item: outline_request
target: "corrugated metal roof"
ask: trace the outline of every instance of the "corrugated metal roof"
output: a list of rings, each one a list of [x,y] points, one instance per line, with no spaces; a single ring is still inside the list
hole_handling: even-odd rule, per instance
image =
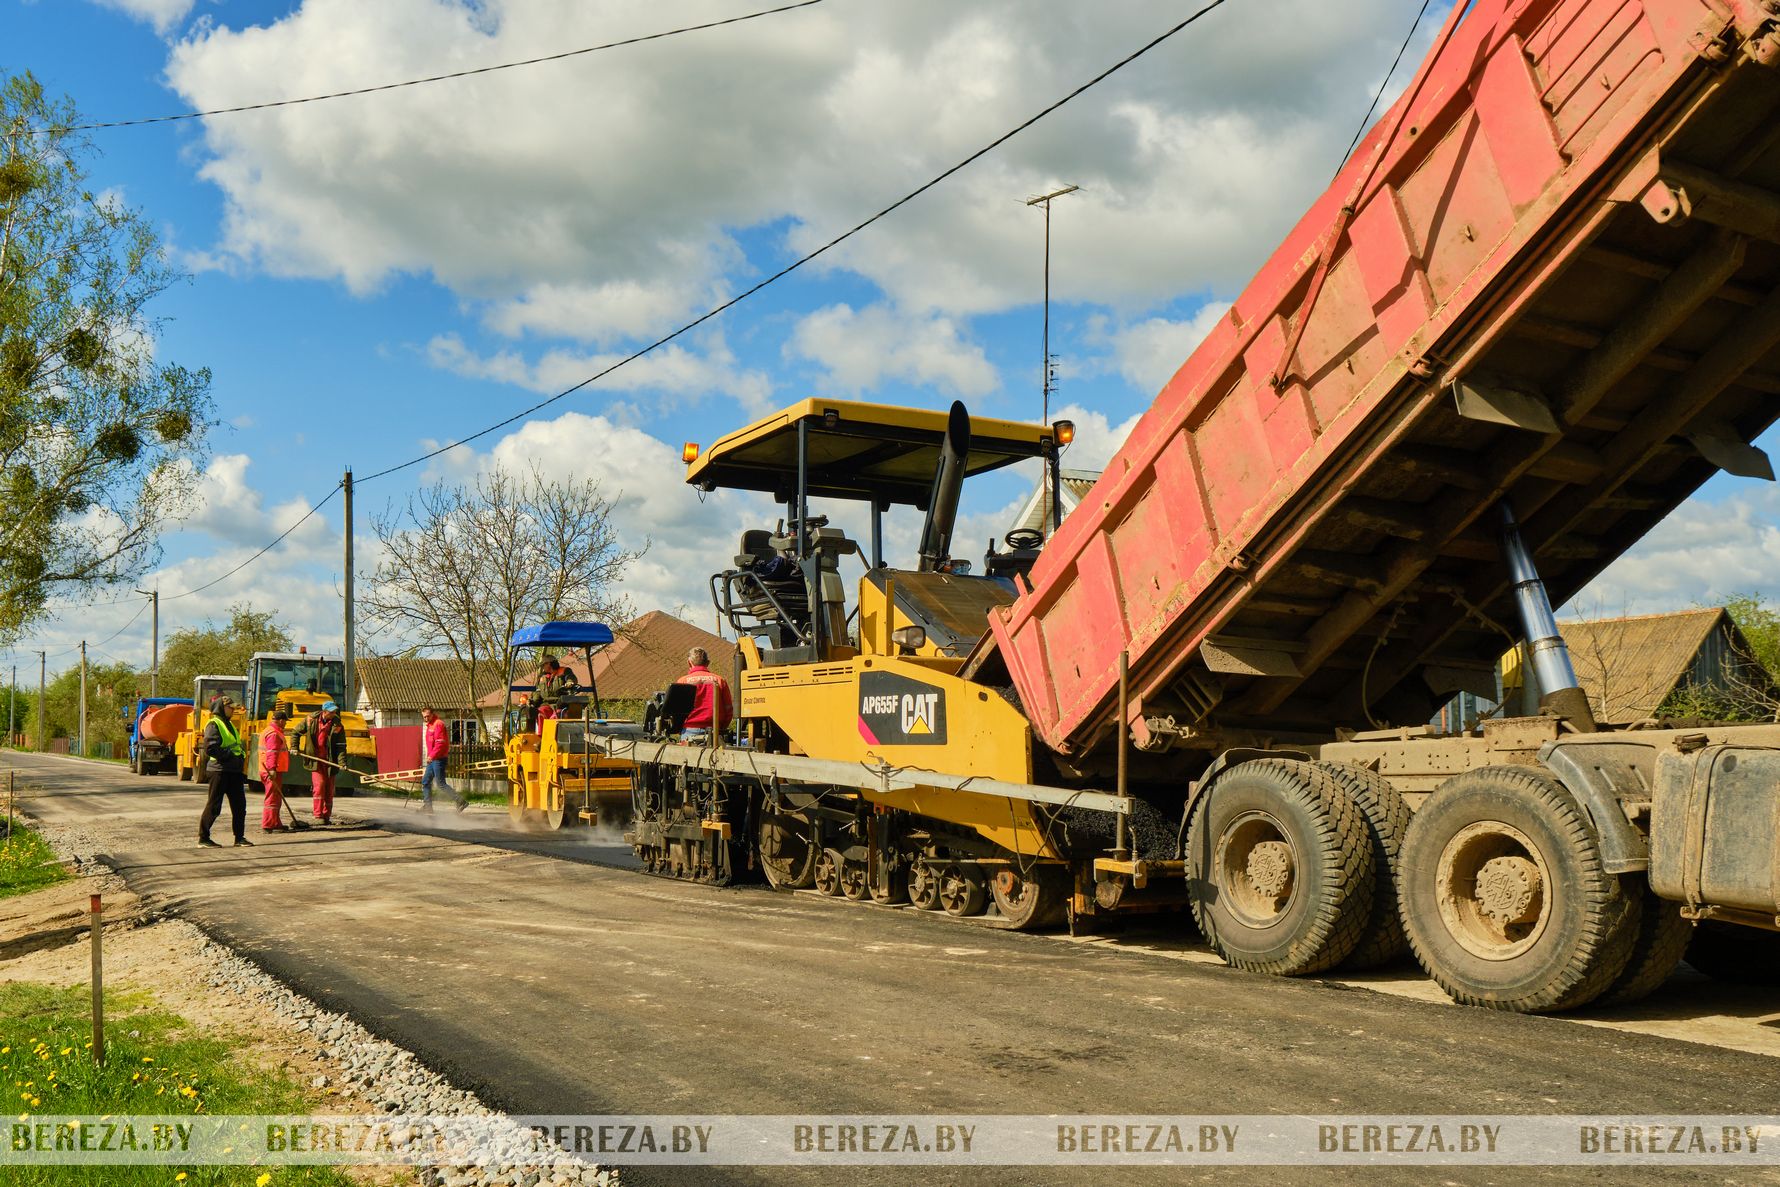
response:
[[[1669,613],[1560,623],[1560,630],[1571,653],[1572,664],[1599,722],[1623,725],[1651,717],[1675,689],[1688,677],[1716,632],[1735,629],[1723,607]],[[1715,677],[1714,673],[1702,673],[1708,683]]]

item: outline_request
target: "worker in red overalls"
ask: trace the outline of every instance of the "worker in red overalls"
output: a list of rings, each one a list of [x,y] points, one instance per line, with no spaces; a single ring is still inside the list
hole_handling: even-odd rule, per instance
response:
[[[304,751],[315,759],[312,772],[312,816],[322,825],[330,825],[334,799],[336,770],[344,761],[346,747],[344,726],[340,718],[337,704],[330,700],[320,710],[306,720],[300,730]]]
[[[708,669],[709,657],[705,649],[696,647],[688,652],[688,672],[675,683],[695,686],[695,697],[693,706],[682,724],[681,734],[684,741],[705,741],[720,733],[733,717],[732,696],[728,681]]]
[[[274,712],[267,728],[261,739],[261,756],[260,771],[264,794],[262,817],[262,832],[286,831],[281,818],[283,777],[289,766],[289,750],[285,729],[289,716],[288,709],[281,704]]]

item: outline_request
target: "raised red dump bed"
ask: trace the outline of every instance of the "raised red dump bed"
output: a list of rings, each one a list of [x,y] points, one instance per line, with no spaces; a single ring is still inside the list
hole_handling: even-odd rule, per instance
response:
[[[1112,751],[1119,651],[1129,649],[1132,699],[1123,711],[1143,749],[1220,748],[1257,735],[1280,739],[1372,722],[1419,723],[1455,689],[1491,690],[1505,630],[1518,633],[1496,540],[1497,502],[1511,500],[1556,602],[1567,599],[1721,467],[1757,474],[1766,460],[1748,445],[1780,412],[1780,60],[1779,4],[1742,0],[1482,0],[1445,30],[1405,94],[1165,389],[1031,573],[1030,591],[997,615],[969,670],[992,681],[1003,662],[1042,741],[1092,769]]]

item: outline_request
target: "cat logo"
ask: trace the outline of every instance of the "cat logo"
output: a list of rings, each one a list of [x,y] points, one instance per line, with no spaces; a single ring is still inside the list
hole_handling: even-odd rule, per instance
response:
[[[860,684],[859,729],[862,737],[871,745],[943,745],[946,741],[945,697],[942,689],[892,673],[869,672],[862,674]]]

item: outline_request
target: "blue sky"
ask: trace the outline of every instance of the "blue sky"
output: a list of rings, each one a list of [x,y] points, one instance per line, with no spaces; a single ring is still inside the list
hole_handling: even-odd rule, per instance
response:
[[[193,279],[160,300],[159,357],[212,370],[220,418],[203,503],[144,586],[186,590],[237,563],[329,490],[347,465],[362,476],[510,414],[689,318],[935,173],[1179,18],[1178,5],[1150,0],[1106,8],[1053,0],[832,0],[816,9],[527,70],[265,113],[94,133],[93,188],[114,190],[151,220]],[[960,396],[979,414],[1037,418],[1041,220],[1022,199],[1062,181],[1085,186],[1055,208],[1053,343],[1063,374],[1058,401],[1084,428],[1074,464],[1095,465],[1327,179],[1418,4],[1407,0],[1231,6],[1109,84],[815,266],[732,311],[673,350],[556,404],[533,423],[360,490],[360,552],[368,552],[368,513],[435,477],[462,477],[497,460],[598,477],[625,497],[626,530],[651,549],[626,586],[638,609],[686,607],[706,623],[705,577],[764,506],[736,497],[700,504],[680,483],[679,442],[704,440],[811,392],[941,407]],[[97,120],[300,95],[509,60],[751,10],[735,0],[672,0],[646,5],[570,0],[306,0],[0,0],[0,70],[27,70]],[[1780,568],[1772,497],[1754,485],[1721,479],[1652,548],[1621,561],[1594,597],[1612,608],[1659,609],[1770,580]],[[248,601],[278,612],[313,649],[339,645],[339,504],[265,559],[206,595],[163,603],[163,633]],[[147,661],[147,619],[134,603],[67,611],[16,649],[63,651],[85,637],[119,659]],[[972,490],[962,537],[994,532],[1026,480],[1014,475]],[[1709,561],[1736,579],[1723,590],[1688,574]]]

